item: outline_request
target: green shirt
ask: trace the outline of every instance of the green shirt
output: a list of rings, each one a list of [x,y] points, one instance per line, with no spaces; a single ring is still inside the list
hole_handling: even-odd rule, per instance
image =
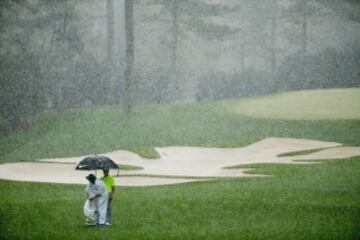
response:
[[[113,177],[109,176],[105,177],[102,177],[101,179],[104,183],[106,187],[107,192],[111,192],[112,191],[112,187],[115,186],[115,181]]]

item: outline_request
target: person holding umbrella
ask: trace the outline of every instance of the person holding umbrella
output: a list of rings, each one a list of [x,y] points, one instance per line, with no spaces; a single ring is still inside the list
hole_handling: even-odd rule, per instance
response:
[[[96,176],[93,174],[91,174],[86,178],[90,181],[87,187],[88,199],[90,198],[95,200],[96,198],[97,205],[96,205],[99,212],[99,219],[98,224],[103,224],[110,225],[112,208],[111,203],[114,191],[115,191],[115,181],[113,177],[109,176],[109,169],[117,169],[119,174],[119,168],[117,164],[110,158],[105,156],[94,155],[92,156],[88,156],[79,161],[74,170],[84,170],[88,171],[95,170],[95,175],[97,170],[104,170],[104,176],[101,181],[96,181]],[[91,213],[93,212],[91,208],[85,208],[85,206],[92,206],[94,205],[89,203],[84,205],[84,213]],[[94,194],[94,189],[98,190],[101,189],[101,194],[97,193]],[[106,205],[104,204],[105,198],[106,194]],[[109,203],[109,210],[107,210],[108,206]]]
[[[105,226],[106,224],[106,215],[108,200],[108,193],[104,184],[102,181],[98,181],[96,180],[96,176],[93,174],[89,174],[86,178],[89,182],[87,186],[86,187],[86,191],[87,199],[95,205],[96,212],[98,213],[95,223],[100,226]]]
[[[106,189],[108,193],[107,213],[106,218],[106,223],[107,225],[111,225],[112,213],[112,203],[113,195],[115,191],[115,179],[111,176],[109,174],[109,169],[108,167],[104,167],[103,169],[103,173],[104,175],[101,179],[104,183],[106,187]]]

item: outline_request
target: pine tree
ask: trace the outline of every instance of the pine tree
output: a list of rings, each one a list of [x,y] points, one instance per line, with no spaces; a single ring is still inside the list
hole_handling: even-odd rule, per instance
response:
[[[298,53],[299,53],[300,59],[299,65],[301,66],[301,78],[304,82],[308,81],[307,59],[309,43],[309,22],[317,17],[321,15],[321,9],[318,3],[314,0],[290,0],[290,5],[284,12],[284,17],[296,26],[298,26],[299,30],[293,34],[290,35],[296,44],[297,43],[300,47]]]
[[[168,97],[172,100],[176,100],[181,99],[181,79],[179,79],[179,59],[180,43],[186,40],[188,32],[195,33],[196,35],[204,40],[209,41],[216,39],[221,39],[229,35],[235,34],[237,30],[226,25],[213,23],[207,19],[216,16],[221,16],[233,11],[235,11],[223,4],[211,4],[201,0],[155,0],[145,2],[150,6],[156,5],[162,8],[160,14],[150,17],[151,21],[160,21],[165,22],[170,26],[169,35],[170,39],[167,45],[169,52],[170,59],[168,67],[168,81],[164,82],[162,87],[164,92],[170,93]],[[163,94],[163,98],[166,98],[167,94]]]

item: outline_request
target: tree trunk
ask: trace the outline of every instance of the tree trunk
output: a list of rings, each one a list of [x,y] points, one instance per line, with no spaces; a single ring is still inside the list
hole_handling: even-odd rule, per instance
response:
[[[178,41],[178,5],[177,0],[174,0],[173,2],[172,15],[172,28],[171,33],[172,31],[172,36],[173,40],[171,48],[171,68],[176,74],[177,64],[177,59]]]
[[[113,60],[114,42],[114,4],[113,0],[107,0],[107,58],[108,62],[112,65],[113,64]]]
[[[309,0],[303,0],[302,5],[303,3],[302,9],[302,21],[301,26],[302,24],[301,43],[301,59],[303,80],[306,84],[308,81],[307,61],[308,41],[308,5],[307,1]]]
[[[130,113],[132,110],[134,102],[134,96],[133,96],[135,92],[134,85],[133,72],[135,57],[134,49],[135,45],[134,38],[134,14],[133,16],[134,7],[133,0],[125,0],[125,23],[126,45],[126,69],[124,73],[125,81],[125,91],[124,93],[125,97],[124,102],[124,106],[126,113]]]
[[[245,68],[245,41],[242,39],[240,43],[240,64],[241,72],[244,72]]]
[[[276,56],[277,46],[276,47],[277,41],[277,30],[278,26],[277,19],[278,12],[277,1],[275,0],[273,0],[272,4],[273,6],[273,13],[271,19],[271,57],[270,55],[271,61],[270,59],[271,65],[271,72],[273,80],[274,80],[277,66],[277,60]]]
[[[178,46],[179,29],[178,2],[177,0],[173,0],[172,2],[171,15],[172,20],[171,31],[172,43],[171,41],[170,51],[171,51],[169,71],[169,79],[166,87],[167,93],[174,100],[178,98],[179,90],[177,62]]]
[[[307,5],[307,1],[305,0],[303,2],[303,8],[302,25],[302,32],[301,36],[302,54],[305,56],[307,54],[308,42],[308,25],[307,10],[308,12]]]
[[[107,0],[106,5],[106,25],[107,29],[106,46],[106,76],[104,85],[109,93],[102,97],[106,97],[106,102],[109,104],[116,103],[114,102],[119,102],[118,95],[116,92],[116,81],[115,77],[114,54],[114,0]]]
[[[51,45],[51,49],[53,47],[55,52],[61,52],[64,54],[55,54],[54,58],[54,62],[55,66],[59,66],[64,64],[68,60],[68,56],[66,50],[66,35],[69,18],[68,20],[68,16],[69,7],[67,0],[59,3],[58,7],[62,8],[64,14],[56,16],[53,28],[54,28],[53,33],[56,36],[50,40],[52,41]],[[53,107],[56,111],[60,111],[64,107],[63,92],[64,85],[65,80],[65,76],[59,72],[60,71],[52,65],[52,71],[56,73],[53,80],[54,82],[52,87],[53,91]]]

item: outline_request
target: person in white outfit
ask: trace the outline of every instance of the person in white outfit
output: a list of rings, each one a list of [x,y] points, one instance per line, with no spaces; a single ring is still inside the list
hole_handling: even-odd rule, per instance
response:
[[[88,204],[95,206],[95,212],[97,212],[97,214],[95,222],[96,224],[101,226],[106,224],[107,207],[108,199],[108,193],[105,186],[103,182],[101,181],[96,180],[96,176],[93,174],[89,174],[86,178],[89,182],[89,183],[86,187],[86,191],[87,199],[90,203]]]

